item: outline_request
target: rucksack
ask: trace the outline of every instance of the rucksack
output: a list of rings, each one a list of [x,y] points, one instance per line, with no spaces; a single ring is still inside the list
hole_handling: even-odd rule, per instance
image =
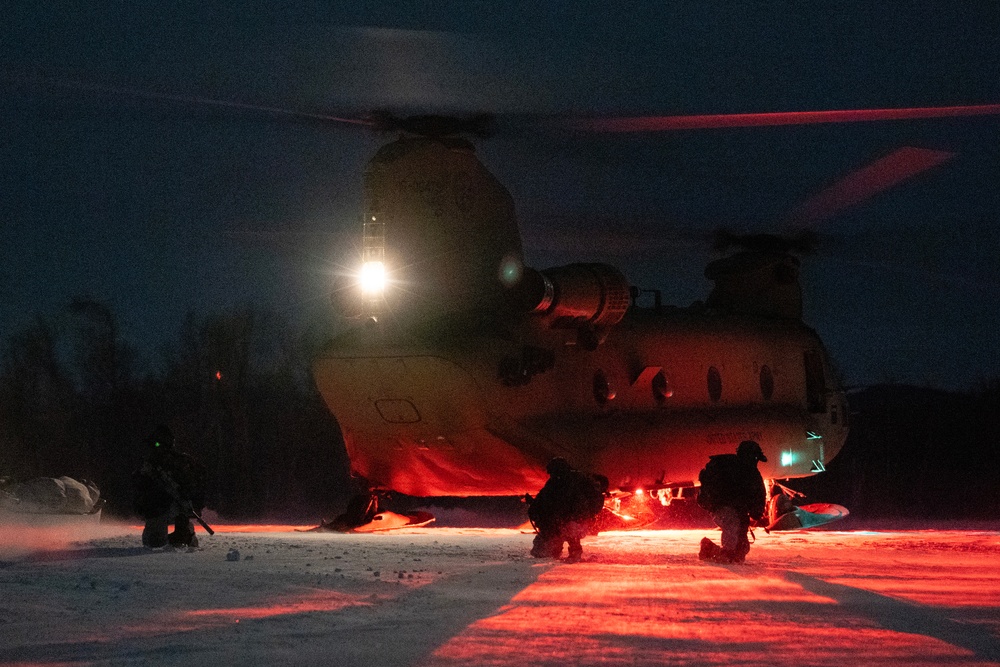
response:
[[[585,477],[586,485],[587,511],[589,517],[595,517],[603,510],[605,501],[604,493],[598,488],[596,480],[589,477]]]
[[[697,498],[697,504],[707,511],[712,512],[717,508],[720,494],[725,493],[724,489],[729,480],[729,476],[725,470],[726,466],[721,459],[725,456],[735,456],[733,455],[711,456],[709,461],[699,474],[700,489]]]
[[[701,486],[697,501],[700,507],[712,513],[723,507],[731,507],[740,513],[747,513],[756,520],[764,511],[765,490],[763,480],[755,465],[748,465],[740,460],[735,454],[722,454],[711,456],[708,463],[699,475]]]

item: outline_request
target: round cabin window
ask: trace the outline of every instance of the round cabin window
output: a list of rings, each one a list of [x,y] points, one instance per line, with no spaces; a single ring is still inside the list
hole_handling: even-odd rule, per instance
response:
[[[707,376],[707,384],[709,396],[713,402],[717,402],[721,399],[722,391],[722,380],[721,375],[715,367],[710,367]]]
[[[615,393],[611,387],[606,375],[602,370],[597,370],[594,375],[593,380],[593,394],[596,402],[600,405],[604,405],[615,398]]]
[[[772,372],[768,366],[765,365],[760,368],[760,388],[763,399],[768,401],[772,398],[774,390],[774,380]]]
[[[652,378],[651,384],[654,401],[658,404],[662,404],[673,395],[673,390],[662,369]]]

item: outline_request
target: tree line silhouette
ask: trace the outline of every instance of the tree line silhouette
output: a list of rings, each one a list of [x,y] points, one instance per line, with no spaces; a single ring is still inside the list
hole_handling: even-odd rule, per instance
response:
[[[347,501],[348,465],[339,428],[322,401],[311,379],[309,361],[320,345],[320,337],[296,332],[276,317],[248,308],[207,316],[187,315],[176,340],[163,348],[157,370],[138,368],[136,352],[120,333],[116,317],[107,305],[87,298],[76,298],[57,316],[36,316],[32,323],[3,342],[0,370],[0,476],[20,481],[39,476],[67,476],[95,481],[107,501],[106,512],[121,516],[131,515],[131,476],[144,457],[142,442],[158,422],[167,424],[174,430],[179,447],[195,456],[206,466],[211,483],[210,507],[228,519],[334,514]]]
[[[157,369],[140,368],[134,348],[121,336],[115,315],[105,303],[78,297],[56,316],[37,316],[30,325],[3,340],[0,355],[0,477],[21,481],[40,476],[69,476],[98,483],[111,515],[131,516],[131,475],[143,459],[142,441],[158,422],[172,426],[180,447],[206,464],[212,484],[210,507],[227,519],[332,517],[343,508],[352,491],[346,454],[338,425],[325,406],[311,378],[310,363],[327,337],[326,332],[298,331],[275,316],[248,307],[219,314],[187,316],[175,340],[163,348]],[[857,519],[995,519],[1000,511],[1000,383],[999,379],[965,393],[895,385],[877,386],[849,393],[852,423],[847,444],[824,474],[790,483],[808,494],[810,502],[835,502],[847,506]],[[474,508],[488,509],[481,501]]]

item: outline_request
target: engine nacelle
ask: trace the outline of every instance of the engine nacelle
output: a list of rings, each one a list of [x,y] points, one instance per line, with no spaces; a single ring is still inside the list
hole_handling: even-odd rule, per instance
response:
[[[537,271],[526,267],[515,298],[522,310],[542,316],[550,328],[588,328],[594,330],[614,325],[621,321],[630,304],[630,286],[624,275],[614,267],[604,264],[587,264],[579,263]]]

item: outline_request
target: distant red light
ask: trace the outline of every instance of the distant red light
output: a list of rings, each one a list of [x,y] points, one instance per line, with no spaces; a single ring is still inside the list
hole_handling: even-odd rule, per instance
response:
[[[215,375],[216,380],[221,380],[222,376],[221,371],[217,371]]]

